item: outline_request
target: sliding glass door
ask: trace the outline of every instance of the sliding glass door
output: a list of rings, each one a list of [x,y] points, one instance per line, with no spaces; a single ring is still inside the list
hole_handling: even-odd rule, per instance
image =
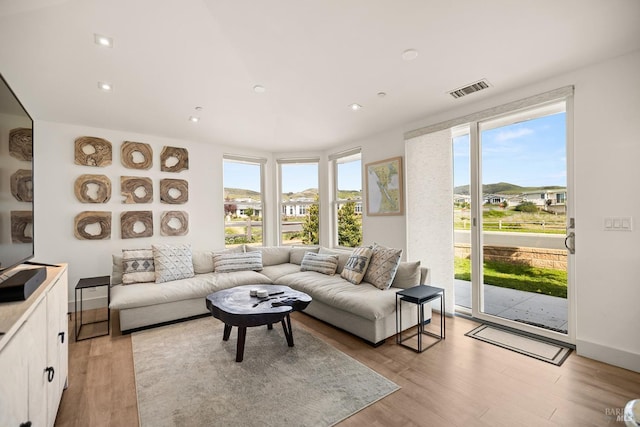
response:
[[[571,152],[568,148],[566,102],[562,101],[473,123],[453,133],[454,165],[454,227],[456,252],[456,304],[463,310],[466,305],[474,317],[566,342],[573,342],[570,296],[572,288],[571,259],[573,219],[570,194],[571,184],[567,179]],[[466,174],[469,178],[469,186],[459,185]]]

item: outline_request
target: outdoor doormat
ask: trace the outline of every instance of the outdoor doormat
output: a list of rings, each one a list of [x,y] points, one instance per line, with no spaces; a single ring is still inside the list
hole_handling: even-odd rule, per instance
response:
[[[564,362],[571,352],[571,348],[527,336],[513,331],[500,328],[490,325],[482,324],[464,335],[501,347],[507,349],[559,366]]]

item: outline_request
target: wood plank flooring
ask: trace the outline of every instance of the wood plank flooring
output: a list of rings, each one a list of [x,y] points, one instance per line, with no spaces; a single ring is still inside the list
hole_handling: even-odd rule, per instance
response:
[[[293,313],[293,328],[303,328],[400,385],[401,389],[342,422],[341,426],[578,426],[625,426],[615,417],[629,400],[640,397],[640,374],[572,354],[560,368],[465,336],[477,323],[461,317],[447,318],[447,338],[420,355],[397,345],[392,337],[379,348],[373,348],[357,338],[302,313]],[[69,348],[69,385],[63,396],[55,426],[139,426],[130,335],[120,336],[117,314],[112,319],[112,335],[78,342],[71,342]],[[434,325],[439,323],[438,315],[434,314]],[[68,329],[73,332],[73,321]],[[104,316],[104,312],[92,315]]]

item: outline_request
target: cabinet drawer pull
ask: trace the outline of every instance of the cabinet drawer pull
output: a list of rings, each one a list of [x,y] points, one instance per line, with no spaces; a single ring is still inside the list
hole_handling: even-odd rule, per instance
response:
[[[60,332],[59,331],[58,336],[61,337],[61,343],[64,343],[65,336],[65,332]]]
[[[46,373],[47,371],[47,378],[48,382],[52,382],[54,378],[55,375],[55,371],[53,367],[47,367],[45,370]]]

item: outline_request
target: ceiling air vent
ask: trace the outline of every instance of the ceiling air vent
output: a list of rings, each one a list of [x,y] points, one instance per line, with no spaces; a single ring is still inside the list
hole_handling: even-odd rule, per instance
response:
[[[490,86],[486,79],[483,79],[463,87],[454,90],[449,92],[451,96],[457,99],[470,94],[487,88]]]

